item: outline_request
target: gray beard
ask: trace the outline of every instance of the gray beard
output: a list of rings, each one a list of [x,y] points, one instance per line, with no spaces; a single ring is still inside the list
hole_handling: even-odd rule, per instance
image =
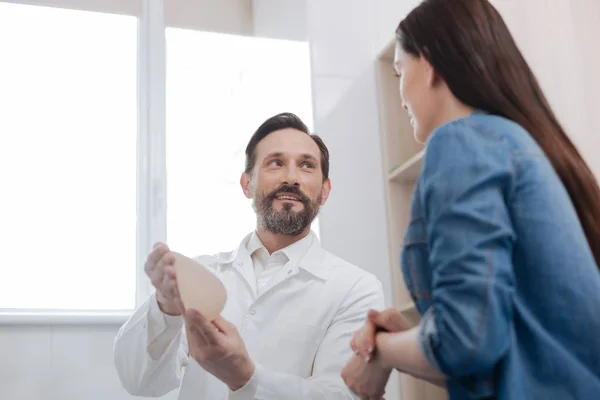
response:
[[[275,234],[279,234],[287,236],[297,236],[303,233],[310,225],[317,215],[319,211],[321,199],[319,198],[316,202],[310,203],[303,202],[304,206],[302,210],[297,212],[292,210],[293,204],[284,204],[282,210],[276,212],[273,208],[273,201],[268,198],[254,196],[253,207],[257,215],[259,225],[267,231]]]

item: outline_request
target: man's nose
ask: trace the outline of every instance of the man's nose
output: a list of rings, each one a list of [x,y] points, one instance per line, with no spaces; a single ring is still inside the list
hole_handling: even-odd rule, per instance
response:
[[[295,167],[291,165],[291,167],[286,168],[286,172],[284,175],[282,184],[299,186],[299,177]]]

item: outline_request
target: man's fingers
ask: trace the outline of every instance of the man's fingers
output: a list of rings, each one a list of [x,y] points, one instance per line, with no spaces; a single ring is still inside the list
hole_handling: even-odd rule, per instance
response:
[[[173,266],[175,262],[175,257],[173,253],[167,252],[160,259],[157,263],[157,268],[165,270],[167,266]]]
[[[234,334],[236,331],[236,326],[231,323],[223,318],[219,315],[212,322],[212,324],[218,328],[221,331],[228,335]]]
[[[360,331],[355,332],[351,341],[351,346],[354,351],[356,355],[360,355],[361,345],[362,341],[363,329],[358,330]]]
[[[205,345],[209,342],[204,334],[203,330],[198,328],[199,323],[196,314],[200,314],[196,310],[188,309],[182,314],[184,317],[187,334],[191,335],[195,338],[194,342],[199,345]],[[200,341],[200,343],[197,342]]]
[[[151,269],[156,266],[158,262],[163,256],[165,254],[170,251],[167,245],[162,243],[156,243],[153,248],[147,259],[146,267]]]
[[[175,260],[174,255],[170,253],[165,253],[160,259],[157,263],[155,267],[149,272],[149,276],[153,285],[158,289],[162,291],[167,278],[165,274],[167,267],[172,266]]]
[[[172,266],[166,266],[164,269],[164,274],[162,279],[161,288],[163,296],[169,299],[174,299],[178,294],[178,290],[176,278],[174,271]]]
[[[194,330],[202,335],[208,344],[214,345],[218,344],[219,338],[219,330],[209,321],[205,318],[196,310],[192,309],[187,310],[185,314],[187,323],[190,324],[190,329]]]
[[[148,275],[152,284],[157,290],[157,291],[161,289],[163,285],[163,282],[165,278],[165,274],[163,269],[159,268],[155,268],[149,272],[148,271]]]
[[[158,266],[159,261],[163,258],[163,256],[169,252],[169,250],[167,246],[161,243],[157,243],[152,251],[148,257],[144,266],[144,269],[147,275],[150,279],[153,285],[157,288],[159,288],[163,279],[163,272]]]

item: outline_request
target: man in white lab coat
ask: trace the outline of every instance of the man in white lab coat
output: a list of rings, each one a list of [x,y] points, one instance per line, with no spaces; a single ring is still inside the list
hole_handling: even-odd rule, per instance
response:
[[[183,312],[173,268],[174,256],[165,244],[157,244],[147,260],[146,271],[156,289],[155,293],[138,309],[119,331],[114,347],[115,365],[124,388],[133,395],[158,397],[180,387],[179,400],[263,399],[317,400],[356,399],[341,379],[341,370],[353,354],[349,344],[353,333],[362,327],[369,309],[384,308],[382,287],[376,277],[324,250],[309,226],[327,200],[331,187],[329,176],[329,152],[320,137],[310,134],[304,123],[295,115],[284,112],[265,121],[251,138],[246,149],[246,167],[240,182],[244,195],[252,199],[257,218],[257,229],[244,238],[236,250],[197,258],[221,279],[228,292],[228,299],[221,316],[210,323],[194,310]]]

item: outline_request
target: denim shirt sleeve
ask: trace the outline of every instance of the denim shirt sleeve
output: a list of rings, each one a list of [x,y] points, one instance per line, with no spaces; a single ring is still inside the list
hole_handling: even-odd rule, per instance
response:
[[[423,317],[420,327],[420,347],[426,358],[449,378],[472,383],[488,378],[509,347],[511,333],[513,297],[512,248],[516,240],[507,205],[514,185],[513,163],[509,147],[502,137],[470,122],[468,118],[447,124],[434,133],[428,142],[418,195],[425,215],[427,240],[429,248],[429,266],[432,270],[432,305]]]

